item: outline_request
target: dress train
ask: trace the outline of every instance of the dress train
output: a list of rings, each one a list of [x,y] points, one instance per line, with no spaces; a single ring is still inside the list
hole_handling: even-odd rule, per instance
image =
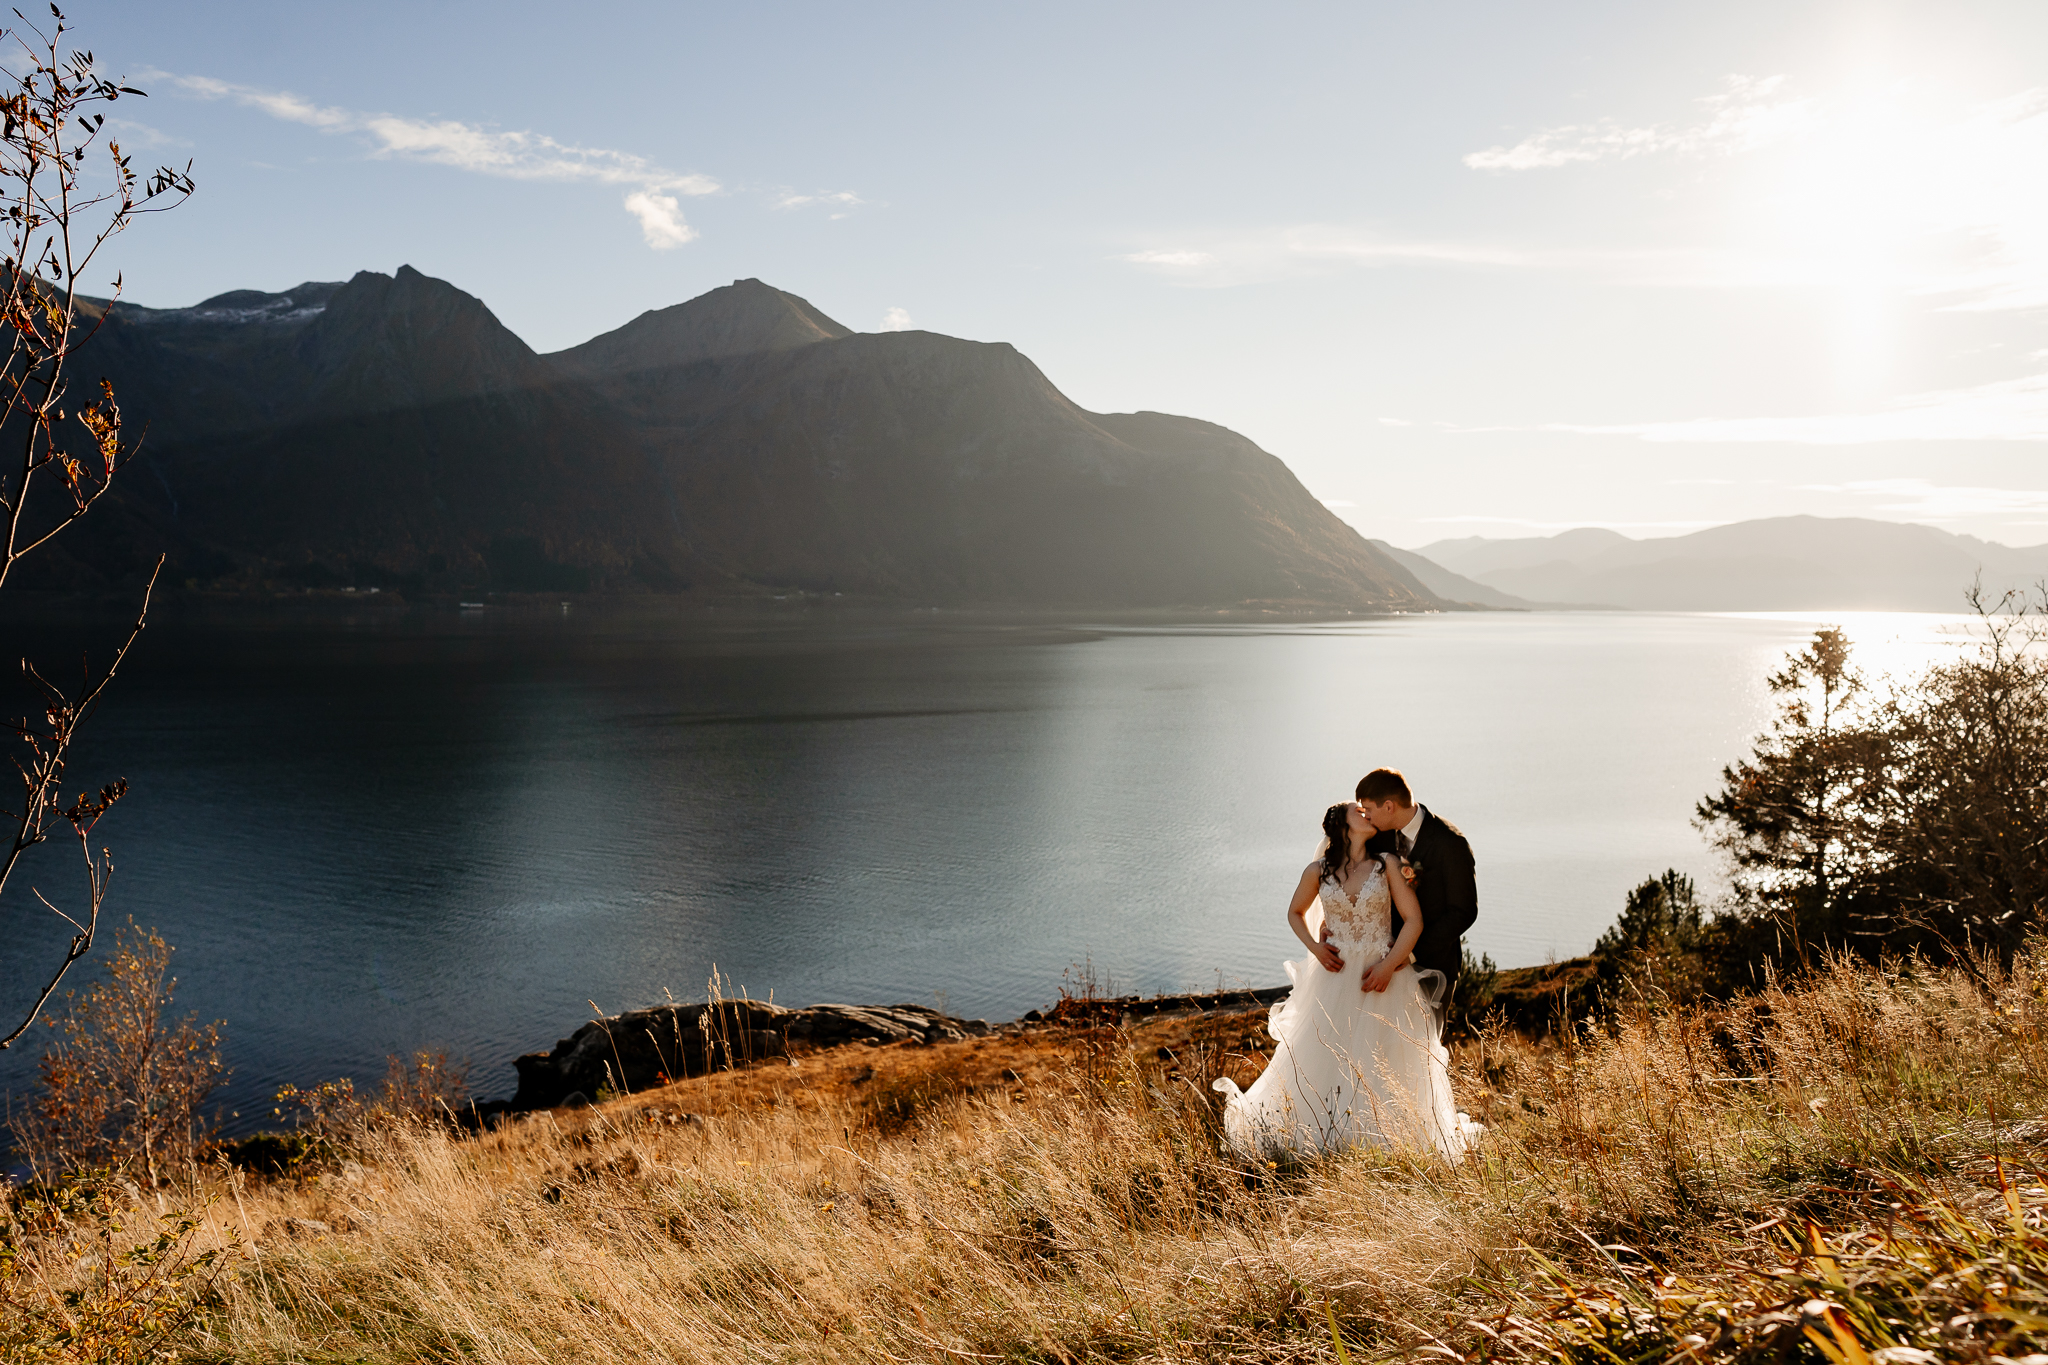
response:
[[[1237,1150],[1265,1154],[1331,1152],[1363,1144],[1383,1148],[1432,1149],[1457,1158],[1475,1142],[1484,1127],[1454,1108],[1448,1070],[1448,1051],[1439,1039],[1437,1007],[1445,983],[1441,972],[1402,967],[1381,994],[1361,991],[1361,977],[1391,949],[1392,899],[1383,868],[1374,867],[1355,902],[1329,881],[1320,887],[1319,904],[1344,965],[1337,973],[1324,969],[1312,954],[1286,964],[1294,990],[1270,1010],[1268,1029],[1276,1045],[1266,1069],[1247,1092],[1225,1078],[1213,1083],[1228,1099],[1224,1120],[1226,1139]]]

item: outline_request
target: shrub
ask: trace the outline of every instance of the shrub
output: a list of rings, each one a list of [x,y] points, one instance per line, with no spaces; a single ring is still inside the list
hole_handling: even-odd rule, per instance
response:
[[[1619,919],[1596,941],[1595,952],[1604,1007],[1611,1014],[1625,992],[1649,1000],[1672,1003],[1697,1000],[1713,978],[1712,966],[1701,958],[1710,935],[1692,878],[1672,868],[1659,876],[1647,879],[1629,893]]]
[[[451,1061],[446,1052],[421,1050],[409,1057],[389,1056],[386,1074],[375,1098],[366,1104],[357,1094],[352,1079],[344,1077],[307,1087],[288,1084],[278,1091],[273,1115],[292,1124],[289,1132],[260,1134],[229,1146],[225,1154],[233,1164],[272,1175],[298,1176],[330,1169],[363,1151],[373,1131],[400,1125],[451,1125],[467,1094],[468,1064]]]
[[[1462,947],[1462,966],[1454,987],[1447,1013],[1447,1035],[1453,1039],[1465,1039],[1477,1036],[1483,1021],[1492,1007],[1498,985],[1498,967],[1489,955],[1481,953],[1476,958],[1469,947]]]
[[[164,1360],[163,1342],[190,1322],[220,1274],[221,1247],[201,1251],[194,1243],[201,1216],[182,1210],[144,1210],[133,1185],[103,1171],[74,1174],[53,1185],[33,1186],[12,1196],[0,1221],[0,1357],[15,1365],[105,1363]]]
[[[168,1020],[176,981],[167,973],[172,950],[155,931],[137,928],[131,921],[118,937],[104,977],[80,993],[67,993],[62,1014],[49,1022],[59,1035],[38,1062],[39,1087],[29,1102],[8,1124],[19,1150],[43,1178],[94,1168],[116,1169],[153,1185],[162,1183],[165,1171],[191,1167],[209,1130],[201,1106],[227,1076],[219,1055],[220,1023],[195,1028],[190,1018],[173,1024]]]
[[[1993,609],[1978,603],[1984,639],[1977,649],[1929,674],[1893,699],[1882,716],[1889,766],[1868,804],[1868,837],[1880,873],[1878,902],[1855,928],[1863,936],[1894,946],[1936,946],[1959,956],[1974,948],[1994,950],[2004,960],[2041,924],[2048,901],[2048,707],[2048,624],[2042,617],[2048,597],[2032,603],[2009,594]]]
[[[372,1110],[379,1117],[428,1121],[452,1120],[456,1110],[468,1096],[468,1064],[452,1060],[445,1050],[418,1050],[408,1058],[394,1055],[387,1058],[387,1070]]]

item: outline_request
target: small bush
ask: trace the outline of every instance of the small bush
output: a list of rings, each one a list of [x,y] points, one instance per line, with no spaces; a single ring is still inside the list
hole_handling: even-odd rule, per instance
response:
[[[172,949],[155,931],[137,928],[131,921],[118,937],[103,980],[65,998],[65,1006],[49,1024],[59,1034],[38,1062],[39,1086],[29,1103],[8,1124],[18,1150],[45,1180],[88,1169],[115,1169],[155,1187],[171,1172],[191,1168],[210,1131],[201,1106],[227,1076],[219,1055],[220,1024],[196,1028],[190,1018],[174,1024],[168,1019],[176,982],[167,972]]]
[[[201,1216],[184,1210],[152,1211],[141,1207],[138,1188],[108,1171],[78,1172],[53,1185],[36,1185],[12,1194],[0,1225],[0,1357],[14,1365],[66,1362],[121,1362],[163,1359],[162,1343],[193,1319],[218,1273],[219,1249],[200,1251],[194,1244]]]
[[[1453,1039],[1463,1040],[1478,1036],[1484,1021],[1493,1005],[1498,986],[1499,971],[1489,954],[1474,955],[1468,946],[1462,950],[1462,966],[1449,1002],[1447,1035]]]
[[[395,1055],[388,1058],[387,1070],[372,1110],[381,1117],[427,1121],[451,1120],[468,1095],[468,1063],[453,1061],[445,1050],[418,1050],[408,1058]]]
[[[467,1094],[468,1064],[451,1061],[446,1052],[421,1050],[408,1057],[391,1055],[376,1098],[366,1103],[357,1095],[352,1079],[344,1077],[307,1087],[287,1084],[277,1092],[273,1115],[292,1126],[289,1132],[260,1134],[232,1145],[226,1152],[232,1164],[268,1175],[302,1176],[328,1170],[361,1152],[373,1131],[398,1125],[451,1125]]]
[[[1630,997],[1667,1005],[1695,1001],[1720,979],[1715,965],[1703,955],[1712,936],[1692,879],[1672,868],[1658,877],[1646,879],[1630,892],[1616,922],[1600,936],[1595,947],[1603,1013],[1612,1021],[1615,1011]]]

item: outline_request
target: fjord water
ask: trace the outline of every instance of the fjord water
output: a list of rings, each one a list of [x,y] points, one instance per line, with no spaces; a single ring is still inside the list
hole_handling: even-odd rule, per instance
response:
[[[512,1056],[550,1045],[592,1014],[702,995],[713,966],[753,994],[786,1003],[914,1001],[999,1020],[1050,1002],[1073,964],[1141,992],[1280,981],[1286,894],[1316,845],[1319,815],[1373,765],[1399,766],[1476,847],[1482,913],[1467,942],[1508,966],[1585,952],[1638,880],[1674,866],[1714,884],[1717,864],[1689,822],[1693,805],[1769,716],[1765,675],[1822,620],[1803,616],[1496,613],[1264,625],[1056,626],[941,617],[644,624],[450,617],[368,629],[151,629],[74,767],[74,787],[125,774],[132,791],[94,836],[117,856],[108,917],[157,926],[174,945],[179,1007],[225,1021],[235,1130],[257,1124],[278,1084],[381,1074],[386,1054],[433,1046],[472,1060],[482,1096],[509,1094]],[[76,845],[40,847],[1,910],[6,1000],[19,1001],[66,933],[27,893],[29,881],[70,909]],[[1868,668],[1912,672],[1963,638],[1952,617],[1841,616]],[[31,1074],[21,1052],[0,1057],[0,1082],[19,1095]]]

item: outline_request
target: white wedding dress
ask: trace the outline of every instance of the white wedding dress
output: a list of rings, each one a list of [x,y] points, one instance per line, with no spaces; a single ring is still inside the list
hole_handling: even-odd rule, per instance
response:
[[[1434,1150],[1455,1159],[1475,1142],[1483,1127],[1454,1109],[1448,1071],[1448,1051],[1441,1042],[1428,984],[1440,996],[1443,974],[1403,966],[1382,994],[1361,991],[1362,974],[1389,951],[1392,941],[1392,897],[1383,867],[1375,866],[1354,901],[1328,880],[1320,886],[1321,915],[1344,962],[1341,971],[1327,971],[1311,955],[1285,964],[1294,990],[1271,1008],[1268,1029],[1276,1044],[1267,1068],[1247,1092],[1223,1078],[1213,1085],[1229,1097],[1224,1118],[1226,1139],[1234,1149],[1271,1155],[1336,1151],[1358,1145]]]

